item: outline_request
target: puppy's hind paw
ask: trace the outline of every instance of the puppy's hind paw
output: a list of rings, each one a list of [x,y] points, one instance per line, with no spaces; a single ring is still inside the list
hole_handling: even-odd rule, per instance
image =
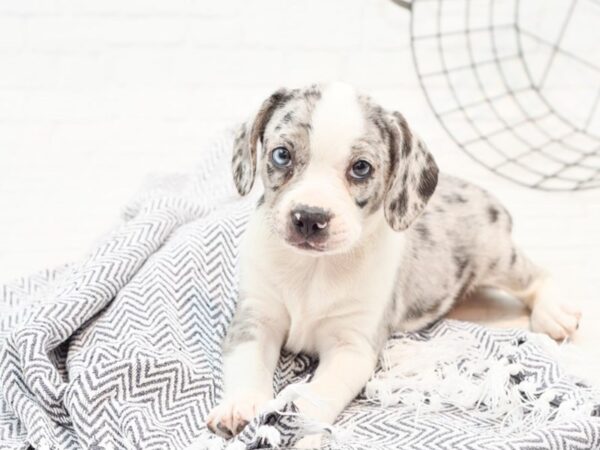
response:
[[[578,305],[569,303],[562,299],[558,294],[554,287],[550,285],[544,285],[540,290],[532,310],[531,319],[531,327],[532,331],[544,333],[556,340],[562,340],[571,336],[578,329],[581,318],[581,310]]]

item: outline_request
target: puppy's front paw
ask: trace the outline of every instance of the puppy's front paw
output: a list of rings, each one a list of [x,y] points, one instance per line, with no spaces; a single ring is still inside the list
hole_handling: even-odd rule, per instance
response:
[[[241,432],[246,425],[259,413],[260,409],[267,401],[271,400],[271,396],[258,393],[248,393],[244,394],[240,394],[225,399],[211,411],[207,417],[206,422],[207,427],[213,432],[225,438],[230,438]]]
[[[578,329],[581,316],[581,311],[578,305],[565,302],[554,287],[550,285],[545,285],[539,292],[531,314],[531,327],[533,331],[547,334],[554,339],[559,340],[565,339],[574,333]]]

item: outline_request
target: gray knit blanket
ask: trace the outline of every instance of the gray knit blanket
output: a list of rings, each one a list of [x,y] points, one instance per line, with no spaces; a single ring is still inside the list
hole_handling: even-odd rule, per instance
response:
[[[290,446],[309,429],[325,431],[324,445],[330,448],[366,449],[439,449],[600,449],[599,393],[564,371],[549,347],[532,334],[520,330],[499,331],[456,321],[441,321],[420,332],[393,336],[388,352],[367,387],[331,426],[310,423],[294,408],[294,388],[309,378],[317,362],[306,355],[282,354],[273,382],[279,398],[230,442],[210,434],[203,420],[222,394],[222,340],[236,307],[238,244],[257,197],[238,198],[229,176],[230,134],[213,143],[204,155],[202,167],[193,173],[162,177],[151,182],[125,207],[122,223],[96,243],[85,260],[54,270],[48,270],[0,287],[0,449],[233,449]],[[429,366],[410,367],[418,357],[390,363],[389,358],[415,346],[453,349],[444,343],[465,342],[460,352],[451,358],[428,358]]]

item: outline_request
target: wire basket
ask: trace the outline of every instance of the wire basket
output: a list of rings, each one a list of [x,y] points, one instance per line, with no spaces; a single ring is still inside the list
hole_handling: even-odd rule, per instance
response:
[[[433,111],[442,125],[457,144],[475,160],[497,174],[525,186],[546,190],[580,190],[600,187],[600,0],[416,0],[412,2],[392,0],[397,4],[411,10],[411,43],[415,66],[422,88]]]

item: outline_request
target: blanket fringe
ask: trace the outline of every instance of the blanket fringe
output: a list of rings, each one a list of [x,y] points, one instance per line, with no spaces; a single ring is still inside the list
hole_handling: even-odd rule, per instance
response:
[[[365,397],[387,407],[397,405],[413,410],[416,419],[425,414],[456,408],[483,419],[493,420],[498,423],[498,432],[508,435],[540,429],[551,421],[571,420],[591,416],[598,407],[593,400],[598,398],[598,390],[579,383],[579,397],[565,398],[554,389],[541,386],[527,377],[525,367],[518,362],[519,343],[502,343],[493,354],[485,353],[476,337],[466,331],[458,331],[422,341],[404,337],[390,340],[380,356],[380,366],[365,388]],[[337,426],[311,420],[290,406],[300,398],[317,406],[325,407],[321,399],[312,395],[306,380],[288,385],[272,400],[263,407],[261,414],[276,413],[281,416],[294,416],[294,426],[298,427],[298,437],[320,433],[340,446],[355,439],[352,422]],[[585,367],[584,354],[571,344],[557,344],[545,335],[528,334],[526,340],[562,363],[569,361],[567,367]],[[227,442],[215,436],[205,436],[195,443],[193,449],[220,450],[241,450],[245,447],[241,441]],[[257,428],[255,437],[276,449],[281,447],[283,439],[280,431],[272,425],[262,425]],[[582,379],[582,371],[575,371],[575,375]]]
[[[555,390],[538,387],[526,377],[524,368],[516,359],[518,348],[516,344],[502,344],[497,356],[488,356],[483,353],[476,338],[467,332],[458,333],[440,336],[427,341],[418,341],[406,338],[391,340],[381,355],[380,362],[381,368],[368,383],[365,391],[367,398],[380,402],[384,407],[399,404],[413,409],[417,418],[422,414],[452,408],[458,408],[485,419],[491,419],[500,422],[499,431],[508,434],[530,431],[544,425],[550,420],[574,418],[592,414],[593,406],[591,402],[583,404],[572,399],[562,399]],[[552,345],[544,339],[544,348]],[[557,344],[552,342],[556,351]]]

